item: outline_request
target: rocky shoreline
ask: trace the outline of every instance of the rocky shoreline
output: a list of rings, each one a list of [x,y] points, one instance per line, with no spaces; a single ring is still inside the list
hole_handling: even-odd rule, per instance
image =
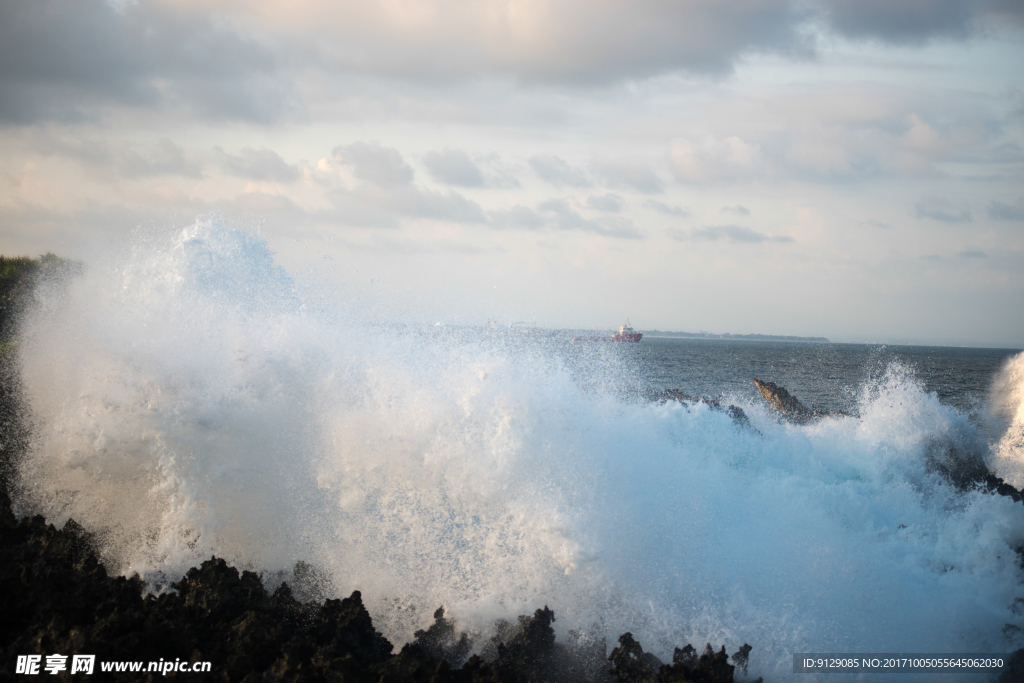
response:
[[[334,681],[385,682],[418,681],[438,683],[503,682],[730,682],[737,667],[744,671],[751,646],[745,645],[729,658],[723,646],[717,653],[708,645],[699,657],[691,646],[676,649],[672,664],[666,665],[642,649],[629,632],[623,635],[609,657],[604,640],[556,643],[553,612],[545,607],[515,623],[500,622],[480,653],[469,656],[474,643],[437,609],[432,625],[398,650],[375,629],[358,590],[345,599],[305,604],[295,599],[286,581],[269,594],[258,575],[232,567],[216,557],[191,570],[163,596],[146,595],[140,578],[110,577],[92,551],[89,535],[71,519],[59,530],[39,516],[16,521],[8,504],[0,512],[0,643],[4,663],[0,680],[25,680],[12,671],[18,656],[95,654],[97,662],[122,661],[184,663],[211,662],[210,673],[178,675],[223,681]],[[157,681],[161,672],[105,672],[105,679],[121,681]],[[83,679],[64,670],[55,680]]]

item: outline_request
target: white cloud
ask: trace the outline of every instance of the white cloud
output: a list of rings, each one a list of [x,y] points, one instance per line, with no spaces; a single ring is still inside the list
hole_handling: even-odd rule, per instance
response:
[[[451,191],[443,193],[415,188],[404,188],[389,197],[388,200],[400,211],[408,215],[457,223],[483,224],[486,220],[484,213],[479,204],[456,192]]]
[[[670,155],[674,172],[680,180],[695,183],[708,183],[724,181],[733,181],[761,174],[764,170],[764,164],[761,153],[761,146],[755,142],[748,142],[736,136],[730,136],[720,139],[707,134],[701,139],[694,141],[683,139],[676,139],[671,142]]]
[[[605,160],[596,160],[592,165],[593,174],[602,180],[604,185],[610,188],[634,191],[647,194],[658,194],[664,190],[664,184],[660,177],[648,166],[644,163],[624,160]]]
[[[954,224],[965,223],[970,223],[973,219],[970,211],[966,209],[952,206],[950,202],[944,199],[938,198],[918,201],[914,207],[916,217]]]
[[[455,149],[446,149],[442,151],[430,151],[424,157],[424,162],[433,177],[446,184],[469,188],[476,187],[484,187],[485,179],[481,170],[464,151]]]
[[[215,156],[223,168],[234,175],[257,181],[270,181],[282,183],[289,183],[297,181],[301,176],[301,172],[298,166],[287,164],[282,157],[272,150],[264,147],[259,149],[245,147],[236,155],[229,154],[219,146],[214,148]]]
[[[370,185],[361,185],[351,189],[335,189],[332,195],[334,208],[320,214],[322,218],[358,227],[377,227],[396,228],[401,227],[403,218],[419,218],[458,224],[485,224],[487,218],[481,206],[476,202],[455,191],[438,192],[421,188],[411,184],[386,186]]]
[[[133,180],[165,176],[177,176],[198,179],[202,174],[202,165],[199,160],[187,154],[181,146],[167,138],[159,138],[146,144],[130,144],[117,141],[104,141],[93,138],[82,139],[55,137],[44,134],[32,139],[35,149],[44,154],[67,157],[82,164],[90,178],[112,180],[116,179]]]
[[[619,216],[605,216],[597,220],[585,218],[579,212],[572,208],[568,200],[564,199],[545,200],[537,206],[538,213],[549,216],[555,228],[562,230],[569,230],[580,231],[608,237],[631,239],[642,239],[643,235],[635,226],[630,219]]]
[[[598,218],[587,218],[577,208],[577,204],[568,198],[555,198],[542,201],[533,209],[517,204],[510,208],[488,213],[489,223],[493,228],[518,229],[535,231],[546,230],[573,231],[620,239],[636,240],[645,237],[630,218],[620,215],[609,209],[602,209],[594,206],[588,201],[587,206],[602,213]],[[606,195],[589,198],[595,199],[597,204],[612,206],[622,199],[614,195]]]
[[[988,215],[992,218],[1005,221],[1024,221],[1024,199],[1020,199],[1013,205],[998,201],[993,201],[988,208]]]
[[[591,208],[600,211],[614,213],[620,212],[625,204],[624,199],[620,196],[613,193],[607,193],[600,195],[592,195],[587,198],[586,205]]]
[[[681,206],[668,204],[655,200],[651,199],[644,203],[645,207],[666,215],[678,217],[685,217],[690,215],[689,210]]]
[[[999,121],[993,109],[985,106],[967,106],[959,100],[961,93],[854,83],[816,87],[785,86],[716,104],[702,113],[704,131],[682,132],[669,143],[672,169],[679,182],[701,184],[727,184],[753,180],[780,182],[795,180],[829,183],[872,177],[937,177],[949,171],[942,166],[949,163],[1021,163],[1021,142],[1011,121]]]
[[[907,23],[899,27],[857,16],[857,6],[827,0],[583,2],[462,0],[295,3],[147,0],[111,13],[102,0],[0,4],[0,206],[42,206],[51,212],[24,223],[12,213],[0,237],[7,249],[62,250],[76,230],[81,238],[216,209],[247,225],[266,220],[289,267],[309,265],[287,245],[314,232],[377,248],[391,281],[414,280],[412,270],[438,271],[436,259],[386,258],[390,250],[429,254],[433,243],[487,245],[473,265],[452,259],[440,279],[474,266],[487,276],[503,269],[533,273],[534,301],[518,277],[514,293],[527,305],[559,305],[574,311],[605,298],[557,286],[568,269],[633,298],[673,315],[643,289],[655,281],[671,292],[720,274],[749,283],[784,273],[788,286],[811,292],[859,292],[863,298],[835,296],[836,319],[851,327],[888,314],[891,296],[868,294],[916,285],[931,298],[948,283],[877,270],[881,255],[899,251],[917,265],[925,247],[974,277],[991,269],[987,294],[1020,299],[1020,257],[1011,268],[999,255],[1022,249],[1019,181],[1024,162],[1015,41],[991,40],[977,28],[999,5],[1015,16],[1013,0],[967,0],[969,14],[958,17],[940,0],[923,0],[878,12]],[[687,246],[664,250],[665,239],[638,239],[673,227]],[[798,314],[765,305],[765,315],[797,325]],[[807,35],[816,35],[818,55],[808,52]],[[924,49],[885,46],[922,40]]]
[[[508,209],[492,212],[490,216],[490,223],[493,227],[504,228],[514,228],[532,230],[543,229],[547,224],[547,220],[533,209],[518,204]]]
[[[736,243],[754,244],[767,242],[784,243],[791,243],[795,241],[791,236],[776,236],[764,234],[743,226],[733,225],[706,226],[706,227],[689,231],[674,231],[671,236],[678,241],[725,241]]]
[[[592,183],[585,173],[580,169],[571,166],[563,159],[554,155],[532,156],[529,161],[531,167],[538,176],[555,187],[572,187],[577,188],[590,187]]]
[[[398,150],[382,146],[378,143],[357,142],[347,145],[339,145],[332,150],[332,154],[337,161],[352,167],[355,177],[367,183],[386,188],[411,185],[414,174],[413,170],[404,160]]]

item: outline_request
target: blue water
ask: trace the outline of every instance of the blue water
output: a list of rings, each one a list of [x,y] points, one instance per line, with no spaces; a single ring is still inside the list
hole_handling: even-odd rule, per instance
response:
[[[1006,349],[780,342],[762,342],[644,337],[638,348],[626,348],[621,351],[635,355],[639,383],[657,389],[676,389],[696,396],[733,396],[754,399],[758,396],[751,378],[771,381],[785,387],[807,405],[830,410],[855,411],[861,386],[881,376],[892,363],[898,362],[913,372],[925,391],[936,393],[941,402],[966,411],[977,410],[986,398],[994,377],[1010,358],[1020,353],[1019,349]]]

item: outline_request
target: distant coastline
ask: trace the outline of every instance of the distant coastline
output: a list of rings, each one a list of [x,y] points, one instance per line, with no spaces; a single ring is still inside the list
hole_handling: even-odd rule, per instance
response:
[[[708,339],[733,340],[790,342],[817,343],[831,343],[829,339],[824,337],[807,337],[787,335],[741,334],[724,333],[720,334],[705,332],[692,333],[688,332],[675,332],[655,330],[649,330],[644,333],[646,337],[681,338]]]

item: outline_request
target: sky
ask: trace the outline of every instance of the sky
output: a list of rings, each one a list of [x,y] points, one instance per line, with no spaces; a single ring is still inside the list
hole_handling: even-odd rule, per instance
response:
[[[47,252],[84,260],[127,248],[141,232],[177,229],[210,217],[263,237],[290,273],[362,298],[392,317],[455,324],[526,321],[553,328],[617,328],[628,316],[636,329],[822,336],[838,341],[1024,347],[1024,3],[1015,0],[386,0],[369,3],[344,0],[0,0],[0,254],[35,255]]]

